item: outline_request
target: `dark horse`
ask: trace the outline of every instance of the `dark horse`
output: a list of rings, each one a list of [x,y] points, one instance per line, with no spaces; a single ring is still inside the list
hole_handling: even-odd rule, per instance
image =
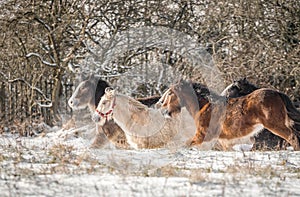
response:
[[[288,144],[285,140],[270,132],[266,129],[263,129],[262,132],[255,136],[255,142],[253,148],[254,150],[261,149],[275,149],[273,150],[286,148]],[[234,80],[233,82],[228,88],[224,94],[226,97],[233,98],[244,96],[245,96],[260,88],[255,85],[251,83],[245,78],[240,78],[242,79]]]
[[[225,99],[221,97],[217,98],[217,96],[214,101],[208,98],[209,102],[201,106],[198,106],[198,102],[192,94],[193,89],[190,83],[183,81],[170,87],[168,95],[161,105],[166,107],[168,111],[177,111],[175,109],[182,107],[186,107],[195,120],[196,128],[195,136],[191,140],[190,145],[201,145],[205,142],[212,142],[216,140],[223,142],[224,145],[229,140],[248,138],[255,135],[265,128],[274,134],[286,140],[293,146],[294,150],[299,150],[299,142],[295,133],[299,134],[299,130],[298,126],[300,122],[300,113],[293,105],[288,96],[278,91],[264,88],[255,90],[253,92],[242,97]],[[225,145],[223,149],[227,149]]]
[[[82,81],[76,88],[73,94],[70,98],[68,102],[69,106],[74,110],[82,109],[88,107],[90,110],[91,114],[93,114],[101,98],[104,94],[106,88],[110,86],[107,82],[98,78],[93,75],[89,75],[88,79]],[[92,144],[92,147],[101,147],[106,144],[108,140],[118,148],[126,149],[131,148],[127,142],[125,134],[123,130],[112,120],[106,122],[103,126],[97,126],[98,131]],[[159,100],[160,96],[154,96],[152,97],[142,98],[138,98],[139,101],[148,106],[152,106],[154,104]]]
[[[256,149],[281,149],[285,148],[289,144],[285,140],[270,132],[266,129],[263,130],[263,131],[256,136],[255,137],[255,143],[253,148]],[[226,94],[228,97],[235,98],[247,95],[260,88],[250,82],[245,78],[240,78],[242,79],[235,80],[232,84],[228,89]],[[297,122],[294,126],[295,127],[299,127]]]

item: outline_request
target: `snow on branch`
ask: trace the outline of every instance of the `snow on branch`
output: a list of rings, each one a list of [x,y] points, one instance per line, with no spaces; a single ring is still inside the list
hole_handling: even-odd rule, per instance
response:
[[[48,66],[55,67],[58,65],[55,63],[51,63],[44,60],[43,59],[39,54],[35,53],[28,53],[26,56],[27,58],[33,56],[38,57],[42,63]]]
[[[0,70],[0,74],[3,75],[4,78],[7,79],[8,79],[7,75],[1,71]],[[2,81],[2,80],[1,79],[1,81]]]
[[[52,107],[52,103],[51,99],[47,98],[47,96],[43,93],[41,89],[38,88],[33,86],[25,80],[21,78],[17,78],[15,79],[10,80],[6,81],[9,83],[13,83],[17,81],[20,81],[24,83],[28,86],[33,90],[37,91],[38,93],[42,95],[43,99],[45,99],[46,102],[50,102],[47,104],[42,104],[38,102],[35,102],[41,107],[49,108]]]
[[[51,31],[51,27],[50,26],[46,24],[47,23],[42,20],[42,19],[35,17],[35,21],[36,20],[41,24],[50,32]]]

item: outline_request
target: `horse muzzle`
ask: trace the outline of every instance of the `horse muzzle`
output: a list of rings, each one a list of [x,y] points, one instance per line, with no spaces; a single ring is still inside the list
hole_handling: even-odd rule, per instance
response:
[[[96,112],[95,112],[92,117],[92,120],[96,123],[100,122],[101,118],[99,114]]]

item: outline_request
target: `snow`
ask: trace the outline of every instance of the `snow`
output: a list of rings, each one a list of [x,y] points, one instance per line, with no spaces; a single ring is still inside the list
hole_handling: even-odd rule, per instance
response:
[[[88,132],[92,132],[93,125],[85,125],[79,128],[73,128],[66,130],[57,127],[52,129],[44,135],[36,137],[21,137],[10,134],[2,134],[0,141],[0,186],[1,196],[115,196],[251,196],[300,196],[300,152],[291,150],[283,151],[255,152],[245,151],[241,148],[236,151],[200,151],[195,148],[169,148],[150,150],[119,150],[110,145],[102,149],[90,149],[91,141],[88,137]]]

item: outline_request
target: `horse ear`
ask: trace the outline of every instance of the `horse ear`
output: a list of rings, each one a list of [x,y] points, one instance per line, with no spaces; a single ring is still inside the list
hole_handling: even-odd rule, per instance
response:
[[[180,81],[179,86],[176,88],[179,90],[181,90],[181,87],[185,86],[188,82],[185,80],[181,78]]]
[[[94,73],[91,73],[88,78],[88,80],[96,79],[95,78],[95,77]]]
[[[105,93],[108,93],[112,91],[113,89],[110,87],[106,87],[105,89]]]
[[[77,75],[79,76],[78,77],[80,81],[83,81],[87,80],[87,77],[85,73],[81,73]]]
[[[114,96],[116,92],[117,91],[111,88],[112,87],[109,87],[105,88],[105,94],[107,94],[109,96]]]

